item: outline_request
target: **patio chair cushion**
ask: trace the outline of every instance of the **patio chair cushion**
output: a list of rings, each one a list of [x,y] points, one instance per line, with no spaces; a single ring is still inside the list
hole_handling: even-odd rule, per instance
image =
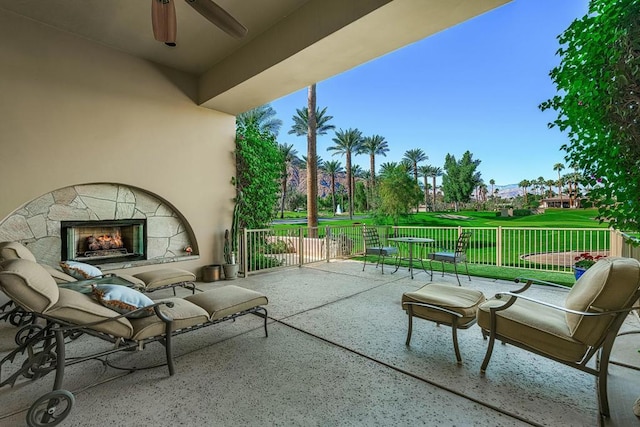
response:
[[[259,292],[232,285],[229,285],[219,288],[185,297],[184,299],[191,302],[204,309],[209,315],[211,320],[215,320],[262,305],[266,305],[268,301],[266,296]]]
[[[573,338],[568,325],[563,311],[555,309],[522,299],[518,299],[509,309],[498,312],[497,322],[500,335],[533,348],[544,353],[554,356],[562,360],[574,362],[581,360],[587,349],[587,345]],[[507,299],[491,299],[479,306],[477,321],[479,326],[486,330],[490,330],[490,308],[504,305]]]
[[[44,268],[35,262],[24,259],[17,258],[7,260],[0,263],[0,273],[3,277],[0,285],[7,296],[30,311],[43,312],[50,308],[58,301],[59,295],[58,285],[55,281]]]
[[[64,261],[60,263],[60,266],[65,273],[79,280],[88,279],[100,276],[103,274],[100,269],[92,265],[84,263],[73,261]]]
[[[634,294],[640,285],[640,265],[637,260],[629,258],[611,257],[601,259],[580,277],[566,298],[565,307],[576,311],[591,312],[603,311],[616,309],[630,304]],[[596,345],[614,318],[601,316],[597,318],[567,313],[566,320],[572,337],[589,345]]]
[[[150,298],[136,290],[126,286],[109,284],[92,285],[92,295],[101,304],[121,314],[127,314],[141,308],[153,305],[154,303]],[[139,317],[146,317],[154,314],[153,309],[146,309],[146,310],[134,313],[130,318]]]
[[[61,288],[59,290],[59,298],[56,304],[44,313],[49,316],[69,322],[76,325],[92,323],[119,316],[120,314],[115,311],[103,306],[90,296],[73,290]],[[120,318],[112,321],[97,325],[90,328],[118,337],[131,338],[133,334],[134,329],[128,318]]]
[[[476,313],[479,305],[486,300],[482,291],[445,284],[430,283],[426,285],[417,291],[404,293],[402,297],[403,309],[407,309],[404,303],[409,302],[425,303],[453,311],[462,315],[458,320],[458,325],[462,327],[471,322],[476,321]],[[451,314],[426,307],[417,306],[413,306],[413,315],[423,319],[438,322],[451,323],[453,318]]]

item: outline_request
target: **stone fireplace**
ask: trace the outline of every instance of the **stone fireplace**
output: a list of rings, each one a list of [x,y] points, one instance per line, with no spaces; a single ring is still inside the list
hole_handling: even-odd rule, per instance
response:
[[[16,209],[13,213],[0,222],[0,241],[17,241],[27,246],[39,262],[55,266],[62,260],[74,260],[98,265],[103,271],[197,259],[199,253],[196,239],[188,222],[169,202],[142,189],[120,184],[99,183],[77,185],[56,190],[45,194]]]
[[[143,260],[147,259],[146,240],[146,219],[129,219],[128,220],[84,221],[61,221],[61,261],[69,260],[95,264],[109,262]]]

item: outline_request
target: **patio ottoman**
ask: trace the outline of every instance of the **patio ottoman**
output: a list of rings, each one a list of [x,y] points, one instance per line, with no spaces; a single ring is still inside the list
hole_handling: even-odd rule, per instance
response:
[[[462,364],[457,338],[457,329],[466,329],[475,324],[478,307],[486,299],[481,291],[458,286],[454,286],[446,284],[430,283],[416,291],[404,293],[402,297],[402,306],[408,316],[408,330],[406,345],[410,344],[412,330],[413,316],[423,319],[452,327],[452,336],[457,362]]]
[[[190,289],[194,295],[196,288],[194,282],[196,278],[195,274],[188,271],[175,268],[163,268],[161,269],[153,270],[146,272],[134,274],[133,277],[143,282],[144,284],[143,292],[150,292],[171,287],[173,290],[174,296],[176,295],[175,288],[178,286]]]

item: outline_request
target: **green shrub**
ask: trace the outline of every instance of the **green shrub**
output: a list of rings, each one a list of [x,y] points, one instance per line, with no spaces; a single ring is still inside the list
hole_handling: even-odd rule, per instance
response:
[[[531,210],[527,209],[514,209],[513,212],[513,216],[515,217],[519,217],[528,216],[532,215],[532,214]]]

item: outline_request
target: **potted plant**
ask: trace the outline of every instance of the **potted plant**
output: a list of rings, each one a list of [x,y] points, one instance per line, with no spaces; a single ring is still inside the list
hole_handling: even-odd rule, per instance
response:
[[[600,259],[606,257],[602,255],[598,255],[594,256],[589,253],[582,253],[574,258],[574,263],[573,267],[576,280],[580,278],[584,272],[596,263]]]
[[[224,237],[224,245],[223,249],[225,262],[223,268],[225,275],[225,279],[230,280],[236,279],[239,270],[239,266],[237,262],[238,250],[238,236],[239,212],[241,200],[241,193],[238,194],[235,200],[235,204],[233,212],[231,229],[226,229]]]

